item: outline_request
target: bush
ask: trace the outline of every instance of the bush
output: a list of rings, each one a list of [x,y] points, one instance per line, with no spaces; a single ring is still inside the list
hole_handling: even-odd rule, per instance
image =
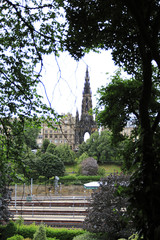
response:
[[[66,184],[66,185],[71,183],[73,184],[78,184],[76,183],[81,184],[82,184],[86,183],[90,181],[99,181],[101,178],[101,176],[81,176],[83,175],[77,176],[73,176],[70,175],[66,176],[60,177],[60,181],[62,184]]]
[[[139,237],[138,234],[134,234],[132,235],[127,239],[130,240],[138,240],[139,239]],[[128,240],[124,238],[119,238],[121,239],[117,239],[120,240]],[[143,237],[140,238],[140,239],[143,239]],[[158,237],[157,239],[159,239]]]
[[[98,175],[99,175],[104,177],[106,173],[106,171],[104,167],[99,167],[98,170]]]
[[[58,240],[60,239],[54,238],[47,238],[47,240]]]
[[[5,229],[7,227],[4,225],[0,225],[0,237],[2,233]]]
[[[24,224],[24,220],[22,216],[19,216],[15,223],[17,224],[15,225],[23,225]]]
[[[59,228],[55,229],[56,228],[47,227],[46,229],[46,233],[47,237],[55,237],[60,240],[70,240],[74,238],[74,237],[86,232],[86,231],[78,229],[68,229],[64,228],[58,229]]]
[[[97,175],[98,171],[98,167],[97,160],[93,159],[95,158],[90,157],[82,161],[81,166],[81,172],[82,174],[87,176],[92,175],[90,176]]]
[[[12,221],[10,221],[3,230],[1,236],[1,240],[5,240],[10,237],[14,236],[16,233],[17,228],[15,223]]]
[[[138,240],[139,238],[138,234],[136,234],[138,233],[134,234],[127,239],[129,240]],[[139,239],[144,239],[142,237]],[[157,239],[159,239],[158,237]]]
[[[73,238],[73,240],[98,240],[98,237],[97,239],[96,234],[90,233],[83,233],[85,234],[81,234]]]
[[[65,183],[67,181],[75,181],[77,179],[76,176],[68,175],[69,176],[64,176],[59,178],[62,183]]]
[[[38,227],[39,226],[34,225],[36,224],[33,224],[29,225],[21,225],[17,226],[17,233],[21,235],[25,238],[28,238],[33,239],[33,236],[36,231]]]
[[[129,184],[129,180],[128,176],[122,175],[113,174],[104,179],[103,183],[100,187],[97,192],[93,193],[88,214],[84,222],[86,230],[92,232],[101,233],[107,233],[108,239],[114,240],[123,237],[128,238],[134,231],[133,227],[129,219],[126,209],[128,205],[128,202],[126,197],[122,195],[123,187]]]
[[[47,240],[46,236],[46,232],[45,227],[42,223],[36,231],[34,235],[33,240]]]
[[[78,229],[74,229],[58,228],[46,227],[45,230],[46,230],[46,234],[47,238],[55,238],[61,240],[70,240],[74,238],[74,237],[78,235],[87,232],[84,230]],[[34,224],[30,224],[32,225],[26,225],[18,226],[17,229],[17,233],[21,235],[25,238],[28,238],[33,239],[33,236],[38,228],[39,227]]]
[[[24,239],[23,236],[17,234],[9,238],[6,239],[8,240],[23,240]]]
[[[99,175],[95,176],[78,176],[77,179],[83,183],[86,183],[92,181],[100,181],[101,177],[102,176],[97,176]]]

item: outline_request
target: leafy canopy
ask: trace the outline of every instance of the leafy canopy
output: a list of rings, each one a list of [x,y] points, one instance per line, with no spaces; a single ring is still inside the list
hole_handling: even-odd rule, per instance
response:
[[[61,47],[61,27],[58,21],[59,12],[57,2],[31,0],[27,1],[16,0],[12,1],[8,0],[2,0],[0,4],[0,80],[0,156],[1,160],[0,165],[0,186],[1,190],[0,197],[2,204],[0,211],[0,217],[2,221],[7,220],[9,216],[7,206],[8,205],[7,198],[9,194],[8,189],[6,186],[11,181],[11,177],[16,174],[16,170],[19,164],[23,169],[24,167],[21,157],[23,152],[24,143],[22,135],[26,119],[32,119],[40,124],[42,120],[50,118],[57,122],[58,116],[52,108],[43,103],[42,97],[37,92],[37,87],[41,80],[41,73],[43,65],[43,54],[50,54],[52,51],[56,56]],[[2,214],[1,209],[5,209]]]
[[[37,168],[37,173],[38,171],[39,175],[44,176],[48,179],[54,176],[63,176],[65,171],[65,168],[63,163],[60,158],[57,157],[57,156],[47,152],[43,154],[42,155],[40,158],[37,158],[36,166]]]
[[[127,126],[128,122],[135,127],[140,124],[140,118],[139,105],[143,86],[142,85],[143,79],[141,71],[137,72],[136,76],[128,78],[122,76],[120,68],[111,79],[110,83],[98,89],[97,105],[95,111],[99,125],[108,127],[115,135],[121,132]],[[150,121],[154,122],[155,117],[158,110],[160,106],[159,99],[160,101],[160,93],[158,87],[157,89],[157,85],[159,78],[158,68],[153,67],[153,77],[152,96],[150,102],[149,108],[150,116],[152,120]]]
[[[98,164],[102,164],[106,163],[117,162],[121,163],[122,160],[120,154],[119,156],[119,152],[121,148],[120,144],[116,144],[116,147],[113,143],[112,145],[113,140],[111,132],[107,130],[104,130],[100,132],[102,133],[96,132],[94,132],[86,142],[84,142],[80,145],[79,146],[78,154],[79,158],[78,162],[80,162],[89,156],[94,158],[97,160]]]
[[[160,2],[157,0],[106,0],[76,0],[65,0],[64,5],[66,12],[67,23],[66,34],[66,49],[77,59],[83,56],[85,52],[91,49],[112,49],[112,56],[114,61],[118,66],[122,66],[127,72],[132,74],[136,77],[137,70],[140,68],[142,72],[142,84],[142,88],[138,105],[139,119],[139,134],[138,155],[136,161],[138,167],[131,180],[130,188],[131,216],[133,216],[136,226],[136,230],[140,232],[144,239],[151,240],[155,240],[159,230],[160,222],[160,216],[157,212],[160,202],[158,201],[159,191],[159,174],[160,164],[156,141],[159,134],[160,111],[158,106],[159,102],[153,92],[153,59],[160,72],[160,11]],[[120,130],[124,125],[128,117],[128,106],[125,106],[122,116],[118,115],[122,123],[119,128],[112,125],[114,130]],[[152,99],[157,100],[154,111],[151,107]],[[155,89],[159,89],[159,78]],[[126,113],[126,119],[124,116]]]
[[[42,109],[46,115],[48,110],[47,106],[42,103],[41,98],[37,93],[36,88],[40,80],[40,76],[43,64],[43,54],[48,54],[52,52],[56,53],[60,49],[61,33],[60,25],[57,21],[57,15],[59,15],[56,0],[52,4],[48,1],[21,1],[17,0],[15,1],[3,0],[1,4],[0,17],[0,55],[1,59],[0,70],[0,100],[1,104],[0,109],[0,115],[1,117],[25,116],[29,117],[37,112],[41,113]],[[53,109],[51,113],[54,113]]]

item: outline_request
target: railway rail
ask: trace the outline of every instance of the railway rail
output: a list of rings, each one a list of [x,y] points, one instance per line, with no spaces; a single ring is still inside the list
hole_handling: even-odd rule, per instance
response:
[[[88,199],[83,199],[71,198],[73,199],[65,198],[60,198],[62,199],[42,200],[34,200],[29,202],[25,200],[12,200],[9,207],[13,215],[12,219],[15,221],[20,217],[24,218],[24,223],[29,224],[34,222],[37,224],[43,222],[48,225],[52,226],[65,227],[82,227],[84,221],[88,211],[89,203]]]

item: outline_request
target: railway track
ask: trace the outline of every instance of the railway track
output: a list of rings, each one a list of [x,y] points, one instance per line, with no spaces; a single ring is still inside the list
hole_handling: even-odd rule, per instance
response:
[[[38,224],[42,222],[46,224],[51,226],[66,227],[82,227],[84,221],[88,210],[89,202],[87,199],[67,198],[60,198],[62,199],[44,200],[34,200],[30,202],[28,202],[24,200],[16,200],[16,203],[13,199],[9,207],[13,215],[13,220],[15,221],[20,217],[24,218],[24,223],[29,224],[34,222]]]

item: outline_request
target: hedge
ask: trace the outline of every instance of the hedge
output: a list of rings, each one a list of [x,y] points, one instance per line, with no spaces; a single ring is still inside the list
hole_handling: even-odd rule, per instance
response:
[[[17,234],[9,238],[6,239],[8,240],[23,240],[25,238],[22,236]]]
[[[49,227],[46,228],[46,233],[47,237],[55,237],[61,240],[71,240],[76,236],[77,236],[86,232],[85,230],[77,229],[67,229],[65,228],[57,229]]]
[[[21,235],[25,238],[30,238],[32,239],[34,234],[39,226],[34,225],[36,224],[32,224],[30,225],[17,225],[17,234]]]
[[[8,225],[0,226],[0,239],[2,240],[6,240],[6,239],[15,235],[20,235],[24,237],[24,238],[28,238],[33,239],[33,236],[39,226],[39,225],[32,224],[28,225],[19,225],[11,221]],[[74,237],[87,232],[86,230],[78,229],[57,228],[50,227],[45,227],[47,239],[50,240],[72,240]]]
[[[78,235],[86,232],[85,230],[77,229],[68,229],[62,228],[58,229],[50,227],[46,227],[46,234],[47,238],[55,238],[61,240],[71,240],[76,236]],[[35,233],[37,228],[39,227],[34,224],[30,224],[32,225],[25,225],[17,226],[17,234],[21,235],[25,238],[31,238],[32,240],[34,233]]]
[[[100,180],[102,176],[81,176],[83,175],[78,176],[74,176],[68,175],[69,176],[64,176],[59,178],[59,181],[63,184],[67,184],[72,183],[76,184],[77,182],[82,184],[92,181],[100,181]]]

